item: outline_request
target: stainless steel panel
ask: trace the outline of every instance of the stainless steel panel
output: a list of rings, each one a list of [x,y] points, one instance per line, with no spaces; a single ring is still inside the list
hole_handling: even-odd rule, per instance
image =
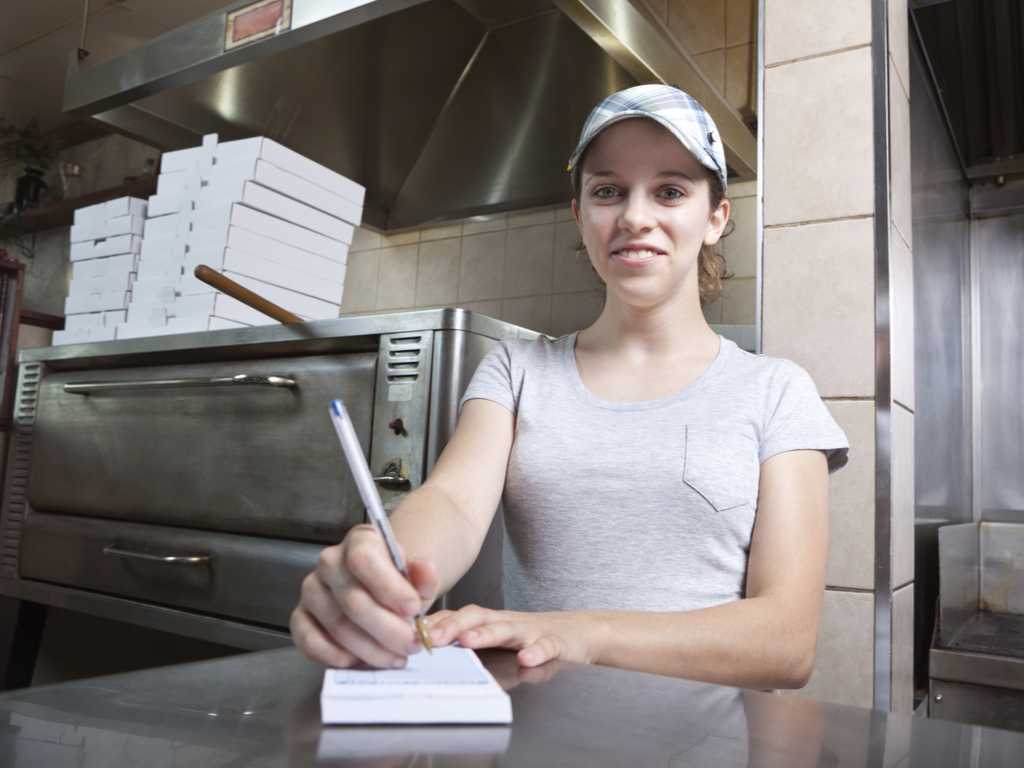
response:
[[[930,653],[929,672],[931,678],[947,681],[955,681],[1002,688],[1012,688],[1024,695],[1024,658],[1010,656],[933,648]]]
[[[971,520],[971,435],[969,255],[968,189],[946,127],[940,105],[931,86],[927,65],[917,45],[910,45],[912,176],[915,390],[914,440],[915,458],[915,502],[918,517],[965,522]]]
[[[640,82],[672,82],[699,98],[717,122],[733,177],[754,178],[756,145],[753,134],[724,96],[704,77],[692,56],[631,2],[620,0],[520,0],[514,3],[495,0],[379,0],[357,4],[343,0],[293,0],[293,29],[230,51],[223,51],[225,14],[240,2],[172,31],[116,59],[82,66],[72,58],[65,84],[64,110],[96,117],[126,133],[166,149],[197,144],[202,133],[216,132],[223,139],[265,135],[367,186],[364,222],[380,229],[393,229],[474,214],[565,202],[571,193],[563,167],[590,107],[610,92]]]
[[[980,523],[980,584],[979,609],[1006,614],[1024,614],[1024,524],[1002,523]]]
[[[973,523],[946,526],[939,529],[939,644],[949,645],[962,625],[977,612],[979,593],[979,547],[978,526]]]
[[[937,719],[949,720],[1003,729],[1024,730],[1024,691],[996,687],[953,682],[932,678],[930,685],[929,717]],[[983,760],[971,765],[988,765]],[[1017,759],[1022,759],[1018,752]]]
[[[972,222],[972,249],[978,264],[977,274],[980,312],[979,385],[984,387],[979,408],[980,443],[976,463],[975,481],[978,485],[979,513],[982,520],[1024,521],[1024,442],[1020,439],[1024,431],[1024,409],[1020,408],[1021,388],[1021,361],[1024,351],[1019,330],[1024,324],[1024,306],[1021,302],[1021,287],[1024,281],[1024,215],[979,219]]]
[[[325,542],[337,541],[346,529],[362,520],[363,509],[326,414],[330,398],[344,398],[365,450],[368,454],[377,357],[374,352],[339,355],[256,359],[238,362],[49,372],[41,380],[28,491],[30,505],[36,510]],[[83,396],[64,391],[67,384],[106,381],[144,382],[171,378],[228,377],[241,373],[284,376],[297,382],[295,389],[268,387],[206,387],[102,391]]]
[[[70,585],[86,590],[148,600],[154,603],[194,609],[208,614],[240,618],[270,626],[287,627],[289,616],[296,602],[301,580],[314,566],[321,547],[317,545],[121,522],[33,512],[26,521],[20,563],[20,578]],[[156,557],[193,558],[193,561],[166,562],[138,557],[146,554]],[[134,558],[113,554],[112,550],[137,554]]]

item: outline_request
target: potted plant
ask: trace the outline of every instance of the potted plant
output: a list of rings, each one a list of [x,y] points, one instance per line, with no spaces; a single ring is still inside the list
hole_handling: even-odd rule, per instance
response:
[[[14,160],[23,166],[23,174],[17,179],[14,209],[18,212],[31,208],[39,204],[41,193],[48,187],[43,178],[55,158],[55,151],[52,145],[43,135],[36,121],[32,120],[22,127],[18,127],[0,118],[0,144]]]

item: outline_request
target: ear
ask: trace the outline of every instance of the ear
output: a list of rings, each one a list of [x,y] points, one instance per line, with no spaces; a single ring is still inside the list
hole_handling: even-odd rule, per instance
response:
[[[571,210],[578,227],[581,227],[581,214],[579,206],[577,201],[574,197],[571,202]]]
[[[727,198],[723,198],[718,207],[710,215],[704,240],[704,244],[710,246],[715,244],[719,241],[728,222],[731,209],[731,203]]]

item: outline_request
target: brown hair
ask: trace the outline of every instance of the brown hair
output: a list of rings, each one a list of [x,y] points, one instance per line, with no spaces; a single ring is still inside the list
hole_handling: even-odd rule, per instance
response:
[[[705,244],[701,246],[697,264],[699,297],[702,305],[712,303],[720,297],[722,289],[722,281],[733,276],[728,272],[725,258],[718,249],[717,245],[711,246]],[[715,211],[725,197],[722,181],[717,175],[704,168],[705,176],[708,182],[711,210]],[[573,196],[578,205],[581,198],[580,178],[587,151],[584,150],[571,175]],[[722,237],[728,236],[734,229],[734,224],[731,219]],[[586,251],[581,239],[575,248],[578,253]]]

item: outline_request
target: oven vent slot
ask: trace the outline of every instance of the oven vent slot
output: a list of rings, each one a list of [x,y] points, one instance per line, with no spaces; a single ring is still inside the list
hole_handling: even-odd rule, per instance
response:
[[[15,408],[15,423],[12,436],[13,446],[12,460],[9,466],[5,494],[3,515],[0,519],[0,578],[12,579],[18,576],[18,553],[27,504],[27,488],[32,441],[42,366],[38,363],[22,364]]]
[[[418,380],[423,343],[423,335],[411,335],[393,336],[388,339],[387,346],[387,360],[386,364],[387,382],[392,383],[410,383]]]

